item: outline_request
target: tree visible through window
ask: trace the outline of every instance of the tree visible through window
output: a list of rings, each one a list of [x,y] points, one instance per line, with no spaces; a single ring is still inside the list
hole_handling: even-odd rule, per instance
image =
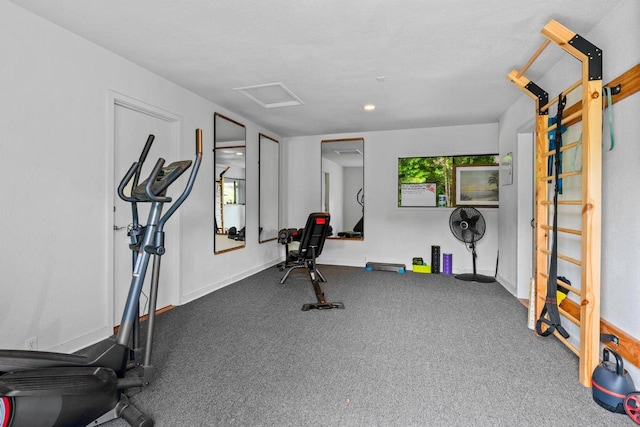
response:
[[[402,206],[402,184],[411,184],[432,183],[436,183],[436,200],[440,196],[444,196],[446,201],[446,206],[453,206],[454,178],[453,173],[454,169],[454,165],[494,165],[498,163],[498,155],[494,154],[486,155],[452,156],[420,157],[414,157],[398,158],[398,207]]]

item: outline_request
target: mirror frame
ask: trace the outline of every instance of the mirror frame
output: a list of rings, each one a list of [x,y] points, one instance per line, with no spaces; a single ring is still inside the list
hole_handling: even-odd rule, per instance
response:
[[[247,163],[246,156],[246,126],[243,124],[236,121],[217,112],[214,112],[214,135],[213,139],[214,169],[214,186],[213,190],[214,196],[214,215],[213,228],[214,236],[213,240],[214,246],[214,254],[220,254],[244,248],[246,247],[246,167]],[[244,151],[244,163],[245,175],[244,179],[245,185],[244,221],[243,226],[245,230],[245,237],[242,245],[236,245],[223,249],[217,249],[217,245],[216,243],[219,235],[223,235],[217,233],[218,229],[216,215],[219,203],[223,209],[222,200],[218,200],[217,188],[218,184],[218,175],[216,172],[216,168],[218,164],[218,159],[217,150],[228,148],[238,148],[242,147]],[[219,143],[218,139],[219,135],[218,120],[225,120],[242,128],[244,132],[243,145],[216,147]]]
[[[258,161],[259,167],[259,194],[258,217],[259,226],[258,239],[259,243],[265,243],[271,241],[277,240],[280,221],[280,200],[279,196],[280,176],[280,146],[279,141],[263,133],[259,133],[259,157]],[[271,144],[276,143],[277,156],[275,187],[276,210],[275,214],[276,222],[273,236],[266,236],[263,240],[263,221],[266,216],[263,207],[263,196],[267,197],[268,195],[273,196],[273,191],[272,187],[266,188],[265,181],[263,178],[263,171],[266,171],[266,167],[263,169],[263,144]]]
[[[326,195],[324,190],[327,184],[324,182],[332,180],[330,176],[326,176],[323,166],[322,144],[326,144],[346,142],[350,143],[360,141],[362,144],[362,194],[358,193],[355,197],[362,198],[362,220],[364,220],[364,199],[365,181],[364,177],[365,157],[365,141],[364,137],[355,137],[353,138],[327,139],[321,141],[321,189],[320,194],[321,200],[321,210],[326,206],[325,201]],[[328,237],[328,239],[337,240],[360,241],[364,241],[364,233],[359,237],[338,237],[338,233],[342,230],[336,230],[334,226],[334,231],[332,235]],[[329,212],[331,213],[332,206],[329,206]]]

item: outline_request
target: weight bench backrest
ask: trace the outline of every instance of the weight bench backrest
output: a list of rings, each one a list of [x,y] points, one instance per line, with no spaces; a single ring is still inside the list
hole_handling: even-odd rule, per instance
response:
[[[298,251],[299,258],[304,259],[310,259],[314,257],[311,248],[315,248],[315,256],[318,257],[321,253],[326,239],[329,234],[329,230],[330,214],[327,212],[316,212],[309,215],[306,225],[303,230]]]

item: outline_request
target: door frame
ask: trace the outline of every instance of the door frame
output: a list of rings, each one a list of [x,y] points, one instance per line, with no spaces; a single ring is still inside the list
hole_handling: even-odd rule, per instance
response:
[[[113,90],[108,89],[107,94],[105,151],[104,156],[106,163],[105,189],[107,210],[106,227],[106,249],[107,259],[105,275],[107,286],[105,290],[105,299],[107,303],[107,317],[109,326],[113,328],[115,315],[114,310],[115,291],[116,287],[115,280],[115,240],[114,227],[115,223],[114,212],[114,199],[116,195],[116,188],[115,153],[116,149],[115,132],[115,112],[116,106],[127,108],[171,123],[172,133],[172,138],[176,145],[172,150],[178,158],[182,158],[182,139],[183,117]],[[176,277],[171,282],[175,283],[173,291],[169,292],[173,304],[179,304],[182,291],[182,244],[179,237],[176,241],[176,247],[171,250],[176,250]],[[174,215],[175,227],[180,237],[182,234],[182,216],[179,209]],[[138,159],[130,159],[132,163]]]
[[[517,196],[516,245],[516,297],[528,300],[531,280],[535,277],[534,248],[535,243],[534,234],[531,224],[535,219],[535,133],[528,125],[518,130],[516,145],[516,180],[517,185],[516,192]]]

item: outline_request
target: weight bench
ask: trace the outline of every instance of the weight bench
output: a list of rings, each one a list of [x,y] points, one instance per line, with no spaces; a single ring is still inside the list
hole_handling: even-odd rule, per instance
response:
[[[316,212],[309,215],[306,225],[300,235],[300,243],[297,250],[288,251],[286,263],[279,268],[282,270],[288,268],[280,283],[283,284],[287,279],[293,270],[305,267],[310,276],[317,299],[316,303],[303,304],[302,310],[307,311],[311,309],[330,309],[335,308],[344,309],[343,303],[339,302],[327,302],[319,282],[326,282],[326,280],[317,268],[316,263],[316,258],[321,254],[325,241],[330,229],[330,214],[326,212]]]

